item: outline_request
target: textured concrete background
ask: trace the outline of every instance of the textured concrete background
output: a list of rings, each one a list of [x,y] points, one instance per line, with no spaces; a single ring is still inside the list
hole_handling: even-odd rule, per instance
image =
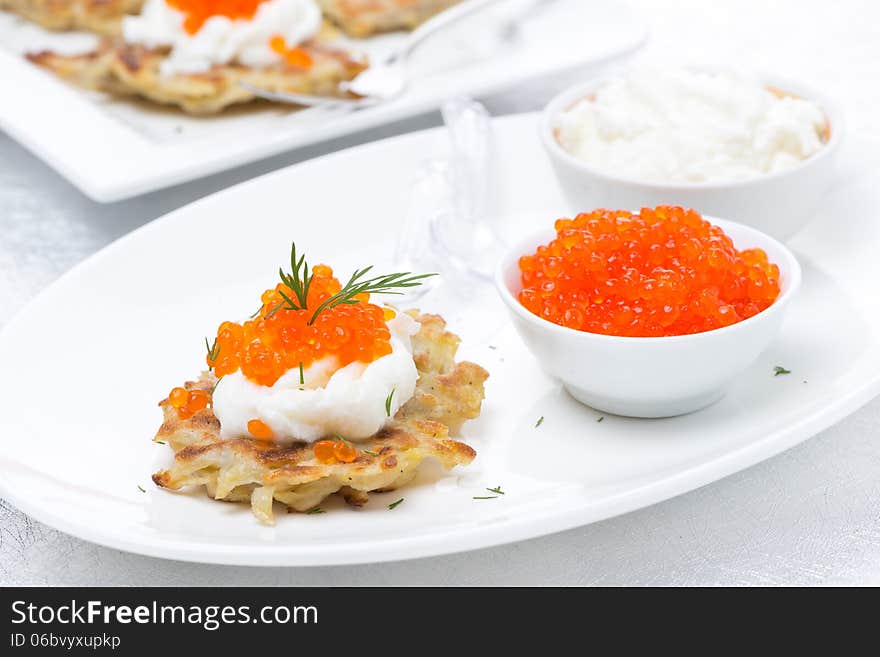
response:
[[[880,400],[875,401],[815,439],[767,462],[695,492],[625,516],[548,537],[460,555],[380,565],[308,569],[223,567],[174,562],[132,555],[86,543],[34,522],[0,500],[0,584],[117,585],[220,585],[517,584],[702,585],[725,584],[880,584]],[[634,3],[652,23],[653,38],[639,57],[648,60],[739,63],[811,82],[839,100],[849,118],[851,139],[880,135],[875,111],[880,101],[880,46],[876,38],[880,6],[871,0],[811,1],[782,0],[714,1],[640,0]],[[439,116],[432,114],[279,157],[179,187],[113,205],[94,204],[6,136],[0,132],[0,325],[64,271],[119,236],[185,203],[256,175],[317,155],[367,141],[439,124]],[[539,109],[568,80],[557,77],[484,100],[495,115]],[[880,170],[862,173],[876,178]]]

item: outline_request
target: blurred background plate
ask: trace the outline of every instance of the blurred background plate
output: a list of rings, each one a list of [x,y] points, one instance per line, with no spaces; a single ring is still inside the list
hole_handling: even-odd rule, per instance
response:
[[[288,150],[309,145],[432,110],[449,96],[487,94],[562,71],[587,67],[634,51],[646,39],[646,25],[624,5],[608,0],[546,0],[536,5],[535,0],[507,0],[435,36],[412,56],[412,83],[404,95],[388,104],[348,114],[325,109],[296,110],[288,106],[263,105],[233,109],[216,117],[190,117],[181,112],[140,101],[114,99],[102,94],[73,88],[22,59],[22,52],[51,49],[76,53],[94,44],[92,37],[80,34],[50,34],[7,13],[0,12],[0,74],[5,90],[0,108],[0,127],[57,170],[91,198],[101,202],[116,201],[218,172]],[[387,35],[348,43],[377,57],[395,46],[401,35]],[[524,16],[513,33],[504,29],[511,16]]]

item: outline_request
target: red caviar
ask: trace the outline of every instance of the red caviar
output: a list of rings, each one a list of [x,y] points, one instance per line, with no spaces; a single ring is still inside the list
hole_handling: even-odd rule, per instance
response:
[[[309,323],[315,311],[323,301],[340,291],[341,286],[330,268],[323,264],[312,268],[313,276],[309,290],[305,310],[288,310],[282,293],[290,299],[296,298],[293,291],[281,282],[261,296],[262,306],[254,318],[243,323],[225,322],[219,327],[214,348],[207,358],[207,363],[218,378],[241,370],[244,376],[259,385],[272,386],[286,371],[309,367],[315,361],[327,356],[336,356],[339,368],[354,362],[369,363],[392,352],[389,332],[382,307],[369,303],[369,294],[355,296],[360,303],[335,305],[320,312],[313,323]]]
[[[722,229],[707,222],[696,211],[673,206],[660,206],[653,209],[645,208],[635,215],[627,211],[598,210],[569,219],[556,220],[556,239],[519,259],[523,288],[518,297],[524,308],[554,323],[587,332],[621,336],[656,337],[697,333],[733,324],[759,313],[773,303],[780,293],[779,269],[762,249],[737,250]]]
[[[344,440],[339,440],[333,441],[324,439],[315,443],[313,450],[316,458],[321,462],[327,464],[331,464],[339,462],[348,463],[355,461],[358,456],[358,450],[348,442]]]
[[[179,409],[185,406],[189,398],[189,392],[184,388],[180,387],[176,387],[169,393],[169,401],[174,408]]]
[[[211,17],[220,16],[235,20],[248,20],[253,19],[260,5],[267,0],[166,0],[168,5],[184,14],[184,21],[183,26],[186,32],[191,35],[196,34]],[[275,53],[279,54],[288,65],[308,70],[313,64],[313,58],[307,50],[299,47],[288,47],[282,35],[274,35],[269,41],[269,46]]]
[[[316,458],[321,462],[326,464],[335,463],[336,461],[336,457],[334,451],[334,441],[326,440],[322,440],[315,443],[313,450]]]
[[[300,68],[307,69],[311,68],[314,62],[312,57],[308,51],[300,47],[288,48],[285,39],[279,35],[275,35],[270,39],[269,44],[271,49],[282,57],[288,65]]]
[[[231,19],[241,19],[248,20],[254,17],[261,3],[267,0],[166,0],[167,4],[185,15],[184,28],[191,35],[199,31],[206,21],[213,16],[221,16]]]
[[[181,387],[175,387],[169,394],[168,400],[172,407],[176,409],[179,417],[182,419],[186,419],[194,415],[198,412],[208,407],[211,402],[211,395],[207,392],[201,389],[187,390]]]
[[[333,446],[333,451],[334,455],[339,461],[347,463],[352,462],[357,458],[358,454],[357,449],[347,442],[342,440],[337,440]]]
[[[272,440],[274,437],[274,431],[266,423],[259,419],[253,419],[247,422],[247,426],[248,432],[255,438],[262,440]]]

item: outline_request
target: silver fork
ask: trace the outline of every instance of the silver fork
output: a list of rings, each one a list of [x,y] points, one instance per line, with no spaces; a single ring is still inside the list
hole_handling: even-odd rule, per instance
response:
[[[352,80],[340,84],[340,90],[354,94],[357,98],[334,97],[271,91],[245,82],[239,82],[241,86],[259,97],[278,102],[292,103],[300,106],[358,109],[373,106],[393,99],[402,94],[407,85],[406,64],[411,53],[426,40],[448,26],[503,0],[467,0],[436,15],[411,32],[397,48],[383,60],[370,66]]]

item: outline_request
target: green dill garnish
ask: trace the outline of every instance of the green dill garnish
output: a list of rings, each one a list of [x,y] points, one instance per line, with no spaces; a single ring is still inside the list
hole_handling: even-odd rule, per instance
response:
[[[145,493],[146,491],[142,486],[138,485],[137,488],[138,488],[140,492]]]
[[[257,317],[261,311],[262,309],[262,305],[261,307],[257,309],[254,313],[249,316],[250,319],[253,319]]]
[[[378,457],[378,453],[375,452],[370,450],[362,450],[364,454],[365,454],[376,457],[377,455]]]
[[[153,441],[157,444],[161,445],[165,445],[167,444],[163,441]]]
[[[211,395],[213,395],[219,384],[222,381],[223,377],[220,377],[215,383],[212,387],[211,391]]]
[[[321,312],[339,305],[349,305],[358,303],[356,296],[363,294],[404,294],[399,288],[408,288],[422,285],[423,279],[437,275],[433,273],[415,275],[410,272],[405,272],[383,275],[368,279],[362,279],[373,267],[369,266],[363,269],[355,271],[349,280],[338,293],[328,298],[317,307],[308,323],[312,324]]]
[[[535,425],[535,428],[539,427],[543,422],[544,420],[544,416],[541,416],[537,421]]]
[[[475,496],[471,499],[477,500],[480,500],[497,499],[498,495],[494,496]]]
[[[206,345],[208,359],[213,362],[217,360],[220,352],[220,348],[217,344],[217,338],[214,339],[213,344],[209,345],[207,336],[205,338],[205,347]]]
[[[604,416],[601,416],[597,418],[596,421],[598,423],[602,422],[605,418]]]
[[[315,309],[308,322],[309,325],[313,324],[319,314],[325,310],[340,305],[350,305],[360,302],[355,297],[362,294],[402,294],[401,288],[420,286],[425,278],[436,275],[432,273],[415,275],[410,272],[387,274],[367,279],[363,278],[373,267],[369,267],[355,271],[339,292],[326,299]],[[291,248],[291,272],[287,273],[279,268],[279,275],[283,284],[292,291],[294,296],[290,297],[282,290],[278,291],[285,303],[278,308],[288,310],[307,310],[308,294],[314,274],[310,272],[304,255],[297,256],[295,242]]]
[[[325,513],[325,511],[320,507],[315,507],[307,511],[307,514],[318,514]]]
[[[494,488],[486,488],[487,491],[500,495],[504,495],[505,494],[500,485],[499,485]]]
[[[300,385],[304,385],[304,373],[303,364],[300,360],[299,365],[299,373]]]
[[[385,401],[385,408],[387,417],[391,417],[391,405],[393,396],[397,388],[393,388],[387,397]]]
[[[279,272],[281,280],[289,289],[293,291],[296,301],[294,301],[283,292],[279,291],[280,295],[288,305],[287,309],[294,310],[299,310],[306,309],[309,288],[313,277],[309,272],[309,268],[304,255],[297,258],[295,242],[291,245],[291,274],[286,274],[280,267]]]
[[[394,509],[404,501],[404,498],[401,498],[396,501],[388,505],[388,507],[391,511]]]
[[[348,440],[340,434],[339,433],[335,433],[336,438],[347,444],[351,444],[349,440]]]
[[[265,319],[269,319],[271,317],[277,312],[284,306],[284,303],[279,303],[274,307],[266,314]]]
[[[785,375],[792,373],[791,372],[791,371],[783,367],[777,365],[777,366],[774,367],[774,376]]]

